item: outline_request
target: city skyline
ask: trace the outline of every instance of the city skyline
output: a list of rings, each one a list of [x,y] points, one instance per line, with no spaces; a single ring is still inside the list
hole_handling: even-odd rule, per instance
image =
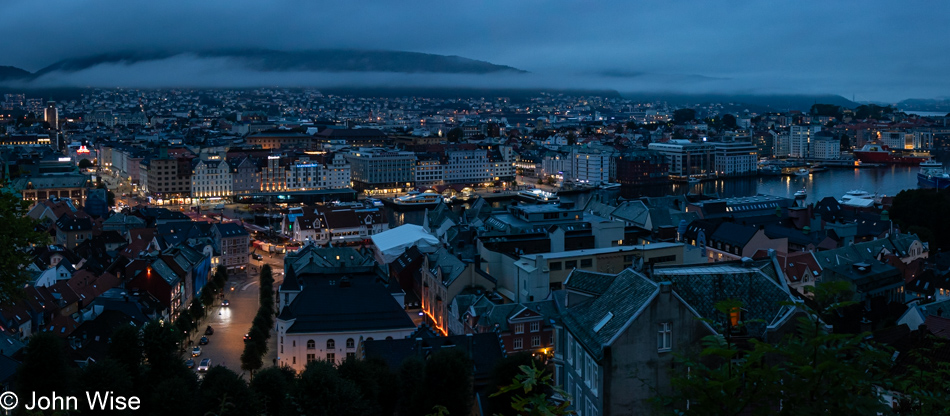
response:
[[[950,32],[939,22],[949,6],[877,3],[855,10],[852,6],[811,2],[782,5],[745,3],[733,5],[642,3],[564,3],[556,5],[532,2],[468,5],[436,4],[407,7],[378,3],[309,5],[290,1],[239,4],[177,2],[131,6],[113,1],[53,2],[44,12],[45,20],[30,19],[36,11],[28,1],[13,1],[4,6],[0,19],[0,35],[11,40],[31,32],[30,42],[9,42],[3,64],[35,71],[59,61],[121,51],[163,51],[170,57],[135,63],[107,63],[76,72],[54,71],[32,81],[31,86],[163,87],[174,86],[234,87],[267,85],[328,87],[397,85],[406,87],[553,88],[611,89],[626,92],[781,94],[836,94],[862,101],[894,102],[910,98],[950,97],[950,84],[941,75],[950,62],[939,52],[949,46]],[[288,51],[335,49],[406,51],[462,57],[515,67],[528,73],[430,74],[383,71],[363,72],[259,71],[225,58],[198,57],[201,51],[248,48]]]

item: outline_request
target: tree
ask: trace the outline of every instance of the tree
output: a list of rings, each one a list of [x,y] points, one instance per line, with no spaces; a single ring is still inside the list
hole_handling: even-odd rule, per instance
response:
[[[291,369],[287,367],[271,367],[258,371],[251,381],[250,386],[263,413],[269,415],[280,415],[285,404],[287,395],[291,390],[296,378],[296,373]]]
[[[721,117],[721,125],[722,129],[737,129],[737,121],[735,116],[731,114],[726,114]]]
[[[143,356],[143,351],[139,328],[130,324],[126,324],[115,329],[110,340],[108,350],[108,356],[124,369],[129,376],[134,380],[139,376],[141,364]]]
[[[841,113],[841,107],[831,104],[814,104],[810,109],[809,114],[816,116],[825,116],[840,117]]]
[[[510,355],[496,363],[491,372],[491,383],[488,390],[497,392],[491,395],[489,401],[492,413],[503,416],[508,415],[515,415],[519,414],[511,405],[516,393],[513,391],[500,391],[505,387],[510,385],[515,381],[517,377],[523,374],[522,366],[526,366],[530,367],[535,364],[535,358],[528,352],[524,351],[519,353]]]
[[[459,126],[450,130],[449,131],[446,136],[448,142],[453,143],[460,142],[464,134],[463,131]]]
[[[259,349],[259,344],[252,339],[245,342],[244,349],[241,355],[241,369],[247,371],[252,374],[263,366],[263,360],[262,360],[264,352]]]
[[[81,159],[78,163],[78,168],[81,169],[87,169],[93,166],[91,160],[87,159]]]
[[[188,311],[188,312],[196,323],[205,316],[205,311],[204,307],[199,299],[193,299]]]
[[[674,124],[683,124],[695,120],[696,112],[694,109],[684,108],[686,109],[679,109],[675,110],[673,116],[673,120],[672,120]]]
[[[184,416],[204,415],[198,412],[196,396],[198,389],[198,384],[194,377],[192,372],[190,376],[184,375],[171,378],[160,378],[155,380],[143,399],[143,404],[141,408],[147,411],[149,415],[160,416],[171,415]]]
[[[503,386],[489,397],[493,398],[510,397],[509,406],[515,412],[510,414],[533,416],[563,416],[575,414],[567,408],[571,406],[571,400],[566,400],[559,404],[555,403],[552,399],[553,394],[556,393],[565,398],[570,398],[569,394],[558,387],[554,382],[551,375],[538,368],[536,361],[530,364],[518,367],[520,373],[513,378],[511,384]]]
[[[932,215],[936,212],[950,212],[950,192],[943,190],[938,191],[931,189],[913,189],[902,191],[895,196],[889,212],[891,218],[900,228],[908,231],[912,229],[919,230],[920,228],[929,229],[932,233],[924,233],[926,237],[932,238],[932,240],[924,240],[929,242],[931,250],[939,249],[946,250],[950,249],[950,218],[944,215]]]
[[[727,328],[722,335],[711,335],[702,340],[705,347],[699,358],[678,356],[675,368],[680,369],[672,376],[673,396],[658,397],[660,405],[675,414],[696,415],[802,415],[825,414],[848,415],[886,414],[890,411],[882,400],[878,386],[886,386],[890,383],[886,377],[890,364],[890,352],[865,342],[866,334],[832,334],[824,320],[854,303],[840,300],[848,297],[846,282],[821,283],[810,291],[817,308],[799,305],[807,312],[797,320],[797,329],[775,344],[751,340],[748,347],[740,348],[730,337],[731,329]],[[741,307],[735,300],[716,304],[720,313],[726,314]]]
[[[94,391],[105,392],[110,391],[117,395],[129,396],[135,393],[133,389],[133,380],[122,364],[110,359],[106,359],[88,364],[82,371],[79,377],[79,384],[83,391]]]
[[[0,221],[3,225],[0,229],[0,304],[6,304],[22,295],[22,290],[31,277],[31,272],[25,268],[33,261],[32,246],[47,244],[49,236],[37,231],[39,225],[32,218],[25,216],[30,207],[29,201],[24,201],[14,194],[3,192],[0,196]]]
[[[426,408],[430,409],[436,405],[441,405],[446,407],[451,415],[463,415],[471,412],[473,392],[472,387],[472,362],[464,350],[457,348],[449,348],[440,350],[430,356],[425,365],[425,373],[424,390],[427,395],[428,402]]]
[[[365,359],[347,358],[338,366],[337,371],[341,378],[351,381],[358,387],[372,414],[381,414],[390,415],[394,413],[396,403],[398,399],[398,390],[387,387],[397,385],[397,378],[389,369],[386,363],[378,359]]]
[[[399,382],[398,387],[400,399],[398,406],[400,415],[418,415],[425,414],[432,407],[426,408],[424,387],[425,379],[424,375],[425,369],[425,364],[420,358],[413,356],[402,362],[398,371],[398,378]]]
[[[181,339],[181,335],[177,329],[171,324],[157,320],[152,320],[143,327],[142,344],[144,348],[144,355],[149,364],[150,369],[161,373],[174,370],[174,364],[183,365],[177,354],[177,348]]]
[[[200,400],[199,409],[204,414],[211,412],[220,415],[245,415],[249,416],[259,414],[256,400],[244,380],[239,375],[223,366],[213,366],[206,374],[200,386],[199,393]],[[223,413],[221,409],[227,409]]]
[[[34,391],[38,395],[49,395],[53,390],[61,393],[70,392],[73,386],[73,372],[65,353],[65,347],[62,341],[50,332],[41,332],[33,335],[26,347],[25,356],[16,373],[16,387],[21,397],[31,397]]]
[[[317,416],[362,416],[371,414],[359,388],[351,381],[340,378],[332,363],[319,360],[308,363],[291,392],[288,405],[297,409],[296,413]]]
[[[220,265],[216,267],[212,276],[212,279],[215,283],[216,287],[220,288],[224,288],[227,282],[228,277],[227,270],[225,266]]]

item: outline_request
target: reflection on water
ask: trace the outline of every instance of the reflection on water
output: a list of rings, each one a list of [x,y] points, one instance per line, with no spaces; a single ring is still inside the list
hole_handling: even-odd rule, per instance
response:
[[[839,198],[852,190],[861,190],[882,195],[893,196],[905,189],[915,189],[917,185],[916,175],[919,170],[918,166],[893,166],[878,168],[846,169],[831,169],[801,177],[795,176],[765,176],[725,179],[694,184],[671,184],[618,191],[607,191],[599,190],[587,193],[561,196],[562,200],[574,202],[578,205],[583,205],[596,195],[604,201],[614,201],[620,196],[630,199],[646,196],[655,197],[670,195],[698,194],[717,195],[721,197],[751,196],[758,194],[766,194],[792,198],[796,192],[804,188],[807,193],[806,202],[813,203],[827,196]],[[403,224],[422,224],[424,211],[395,211],[387,207],[391,228]],[[499,209],[507,205],[510,201],[496,201],[491,204],[493,208]],[[455,206],[456,211],[467,209],[468,203]]]

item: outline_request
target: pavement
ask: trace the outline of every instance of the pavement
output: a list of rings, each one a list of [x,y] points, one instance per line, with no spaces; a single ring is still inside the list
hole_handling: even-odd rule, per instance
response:
[[[241,368],[240,358],[244,348],[244,336],[249,330],[260,306],[259,299],[259,272],[262,262],[250,259],[251,267],[247,277],[229,279],[226,287],[233,288],[224,297],[230,301],[230,306],[222,307],[218,301],[200,325],[197,333],[192,336],[195,346],[209,324],[214,330],[214,334],[208,337],[209,343],[201,347],[202,353],[199,357],[195,357],[196,365],[204,358],[210,358],[212,366],[222,365],[245,377],[249,376]],[[263,358],[264,368],[272,366],[277,357],[277,337],[275,328],[268,342],[268,351]],[[265,257],[265,263],[271,264],[275,279],[275,292],[282,279],[283,259],[280,254],[272,258]],[[186,359],[191,353],[185,352]]]

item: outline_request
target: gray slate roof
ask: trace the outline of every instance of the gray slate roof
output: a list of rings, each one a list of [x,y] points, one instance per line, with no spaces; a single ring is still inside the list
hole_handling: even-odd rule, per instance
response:
[[[603,349],[617,334],[621,333],[646,304],[659,293],[659,285],[631,269],[627,269],[616,275],[611,283],[603,294],[575,305],[569,305],[562,315],[562,321],[574,336],[592,355],[597,361],[603,357]],[[593,328],[606,317],[609,312],[613,316],[597,332]],[[573,290],[570,284],[571,276],[566,283],[568,291]]]

